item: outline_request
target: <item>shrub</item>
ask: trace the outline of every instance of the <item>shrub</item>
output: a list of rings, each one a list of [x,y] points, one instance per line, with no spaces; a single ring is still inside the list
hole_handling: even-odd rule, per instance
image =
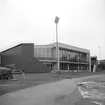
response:
[[[96,71],[101,71],[105,70],[105,64],[101,63],[102,64],[98,64],[97,67]]]

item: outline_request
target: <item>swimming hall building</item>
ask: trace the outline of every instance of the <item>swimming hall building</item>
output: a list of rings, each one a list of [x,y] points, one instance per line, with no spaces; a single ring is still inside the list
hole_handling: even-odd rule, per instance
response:
[[[89,50],[85,49],[72,46],[60,43],[58,43],[59,49],[59,59],[60,70],[71,71],[91,71],[91,67],[90,52]],[[57,60],[56,47],[56,43],[51,43],[53,44],[43,45],[35,45],[34,48],[34,57],[38,59],[39,61],[43,62],[43,64],[47,65],[48,68],[50,68],[50,70],[56,70],[57,68]]]
[[[57,64],[56,47],[56,43],[54,43],[46,45],[35,45],[32,43],[23,43],[18,45],[1,52],[1,66],[9,65],[14,64],[15,64],[16,68],[19,69],[20,69],[27,73],[38,73],[51,72],[53,70],[57,70]],[[76,47],[60,43],[58,43],[59,47],[59,60],[60,70],[63,71],[91,71],[91,67],[90,52],[89,50]]]

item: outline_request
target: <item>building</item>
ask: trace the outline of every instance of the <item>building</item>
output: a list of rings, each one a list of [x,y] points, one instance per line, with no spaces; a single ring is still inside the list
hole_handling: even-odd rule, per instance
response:
[[[15,64],[15,67],[20,70],[24,71],[26,73],[39,73],[50,72],[50,71],[46,65],[45,65],[41,62],[37,60],[34,56],[34,44],[32,43],[24,43],[20,44],[11,48],[8,49],[2,52],[1,53],[1,66],[12,65],[10,64]]]
[[[92,56],[91,59],[91,72],[95,72],[98,64],[97,56]]]
[[[24,43],[20,44],[11,48],[1,52],[1,65],[4,66],[10,65],[14,64],[16,68],[22,70],[26,73],[38,73],[51,72],[53,70],[57,70],[57,64],[56,47],[56,43],[54,43],[46,45],[35,45],[32,43]],[[59,47],[59,51],[60,69],[62,71],[76,71],[74,70],[83,71],[87,71],[91,70],[90,53],[90,51],[89,50],[76,47],[60,43],[58,43]]]
[[[89,50],[76,47],[60,43],[58,43],[59,47],[59,54],[60,66],[60,70],[65,71],[71,70],[74,71],[76,70],[81,71],[91,71],[91,67],[90,52]],[[57,63],[56,48],[56,43],[52,43],[54,44],[42,45],[35,45],[34,48],[34,57],[38,59],[40,61],[44,63],[42,64],[46,64],[49,69],[52,70],[57,70]]]
[[[103,64],[101,63],[105,64],[105,59],[100,60],[99,61],[98,60],[99,64]]]

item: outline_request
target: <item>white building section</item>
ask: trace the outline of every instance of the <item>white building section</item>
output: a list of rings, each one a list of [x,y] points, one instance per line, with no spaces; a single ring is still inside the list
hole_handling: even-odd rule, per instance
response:
[[[91,62],[90,55],[90,51],[86,49],[80,48],[73,46],[68,45],[60,43],[58,43],[59,47],[59,65],[60,70],[67,71],[92,71],[90,70],[91,68]],[[51,43],[53,44],[43,45],[35,45],[34,48],[34,57],[35,57],[41,61],[45,64],[52,70],[57,70],[57,63],[56,48],[56,43]]]

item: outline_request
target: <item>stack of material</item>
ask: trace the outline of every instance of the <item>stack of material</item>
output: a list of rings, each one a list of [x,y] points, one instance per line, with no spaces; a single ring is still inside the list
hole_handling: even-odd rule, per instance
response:
[[[9,69],[4,67],[0,67],[0,80],[8,80],[13,79],[12,71]]]
[[[84,82],[80,82],[82,83],[78,84],[78,88],[81,94],[84,98],[85,99],[83,99],[78,102],[79,103],[75,105],[83,105],[83,103],[89,103],[86,105],[97,105],[95,104],[99,105],[105,105],[104,102],[105,104],[105,82],[101,82],[100,80],[100,82],[90,81],[86,81]],[[90,103],[94,103],[94,104],[90,104]]]

